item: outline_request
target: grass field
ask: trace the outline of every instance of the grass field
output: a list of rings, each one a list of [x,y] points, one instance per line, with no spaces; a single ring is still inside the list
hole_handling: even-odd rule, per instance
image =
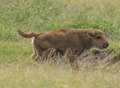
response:
[[[30,31],[41,32],[51,30],[55,30],[58,28],[96,28],[100,29],[106,33],[108,37],[110,45],[109,49],[113,49],[116,53],[120,54],[120,18],[120,1],[118,0],[62,0],[0,0],[0,76],[0,88],[120,88],[120,80],[119,59],[116,69],[107,71],[103,69],[99,69],[92,71],[86,70],[77,72],[73,72],[69,66],[64,68],[57,66],[53,66],[55,65],[50,66],[46,63],[41,65],[42,64],[35,63],[31,58],[32,49],[31,46],[31,40],[27,39],[24,39],[18,35],[16,31],[19,29],[25,31]]]

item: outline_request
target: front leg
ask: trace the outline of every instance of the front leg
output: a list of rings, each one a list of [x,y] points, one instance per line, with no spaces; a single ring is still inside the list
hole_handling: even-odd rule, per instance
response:
[[[78,71],[79,69],[79,67],[77,57],[78,57],[75,52],[77,50],[71,49],[67,49],[65,55],[67,55],[67,57],[72,68],[74,70]]]

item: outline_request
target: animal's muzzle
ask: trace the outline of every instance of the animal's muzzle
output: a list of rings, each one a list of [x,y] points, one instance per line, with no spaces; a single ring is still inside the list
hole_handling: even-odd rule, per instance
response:
[[[109,45],[109,43],[105,43],[103,46],[103,48],[107,48]]]

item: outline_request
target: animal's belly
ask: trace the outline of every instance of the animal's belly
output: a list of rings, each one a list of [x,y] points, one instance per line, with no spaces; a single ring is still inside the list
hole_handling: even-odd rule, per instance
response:
[[[74,45],[74,42],[70,42],[65,40],[59,40],[61,41],[57,40],[55,42],[55,38],[53,42],[53,40],[47,41],[40,41],[39,43],[41,48],[42,47],[44,49],[52,48],[64,50],[68,48],[76,48],[77,47],[75,43]]]

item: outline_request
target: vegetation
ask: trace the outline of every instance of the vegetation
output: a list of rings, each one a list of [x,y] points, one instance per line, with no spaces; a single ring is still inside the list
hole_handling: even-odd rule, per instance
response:
[[[56,30],[59,28],[95,28],[103,30],[107,35],[109,40],[110,45],[109,49],[113,49],[115,56],[117,53],[118,57],[120,53],[120,17],[120,1],[118,0],[63,0],[0,0],[0,76],[1,74],[0,81],[0,87],[3,88],[89,88],[119,88],[120,86],[120,80],[119,75],[120,77],[119,68],[119,56],[117,60],[118,60],[117,67],[113,70],[112,68],[117,65],[108,68],[112,69],[108,71],[99,68],[93,71],[89,70],[85,71],[73,72],[69,66],[67,67],[62,68],[61,66],[49,66],[47,63],[42,65],[34,62],[33,61],[30,56],[32,52],[31,43],[30,45],[31,40],[22,38],[17,34],[17,30],[19,29],[24,31],[28,31],[41,32],[51,30]]]

